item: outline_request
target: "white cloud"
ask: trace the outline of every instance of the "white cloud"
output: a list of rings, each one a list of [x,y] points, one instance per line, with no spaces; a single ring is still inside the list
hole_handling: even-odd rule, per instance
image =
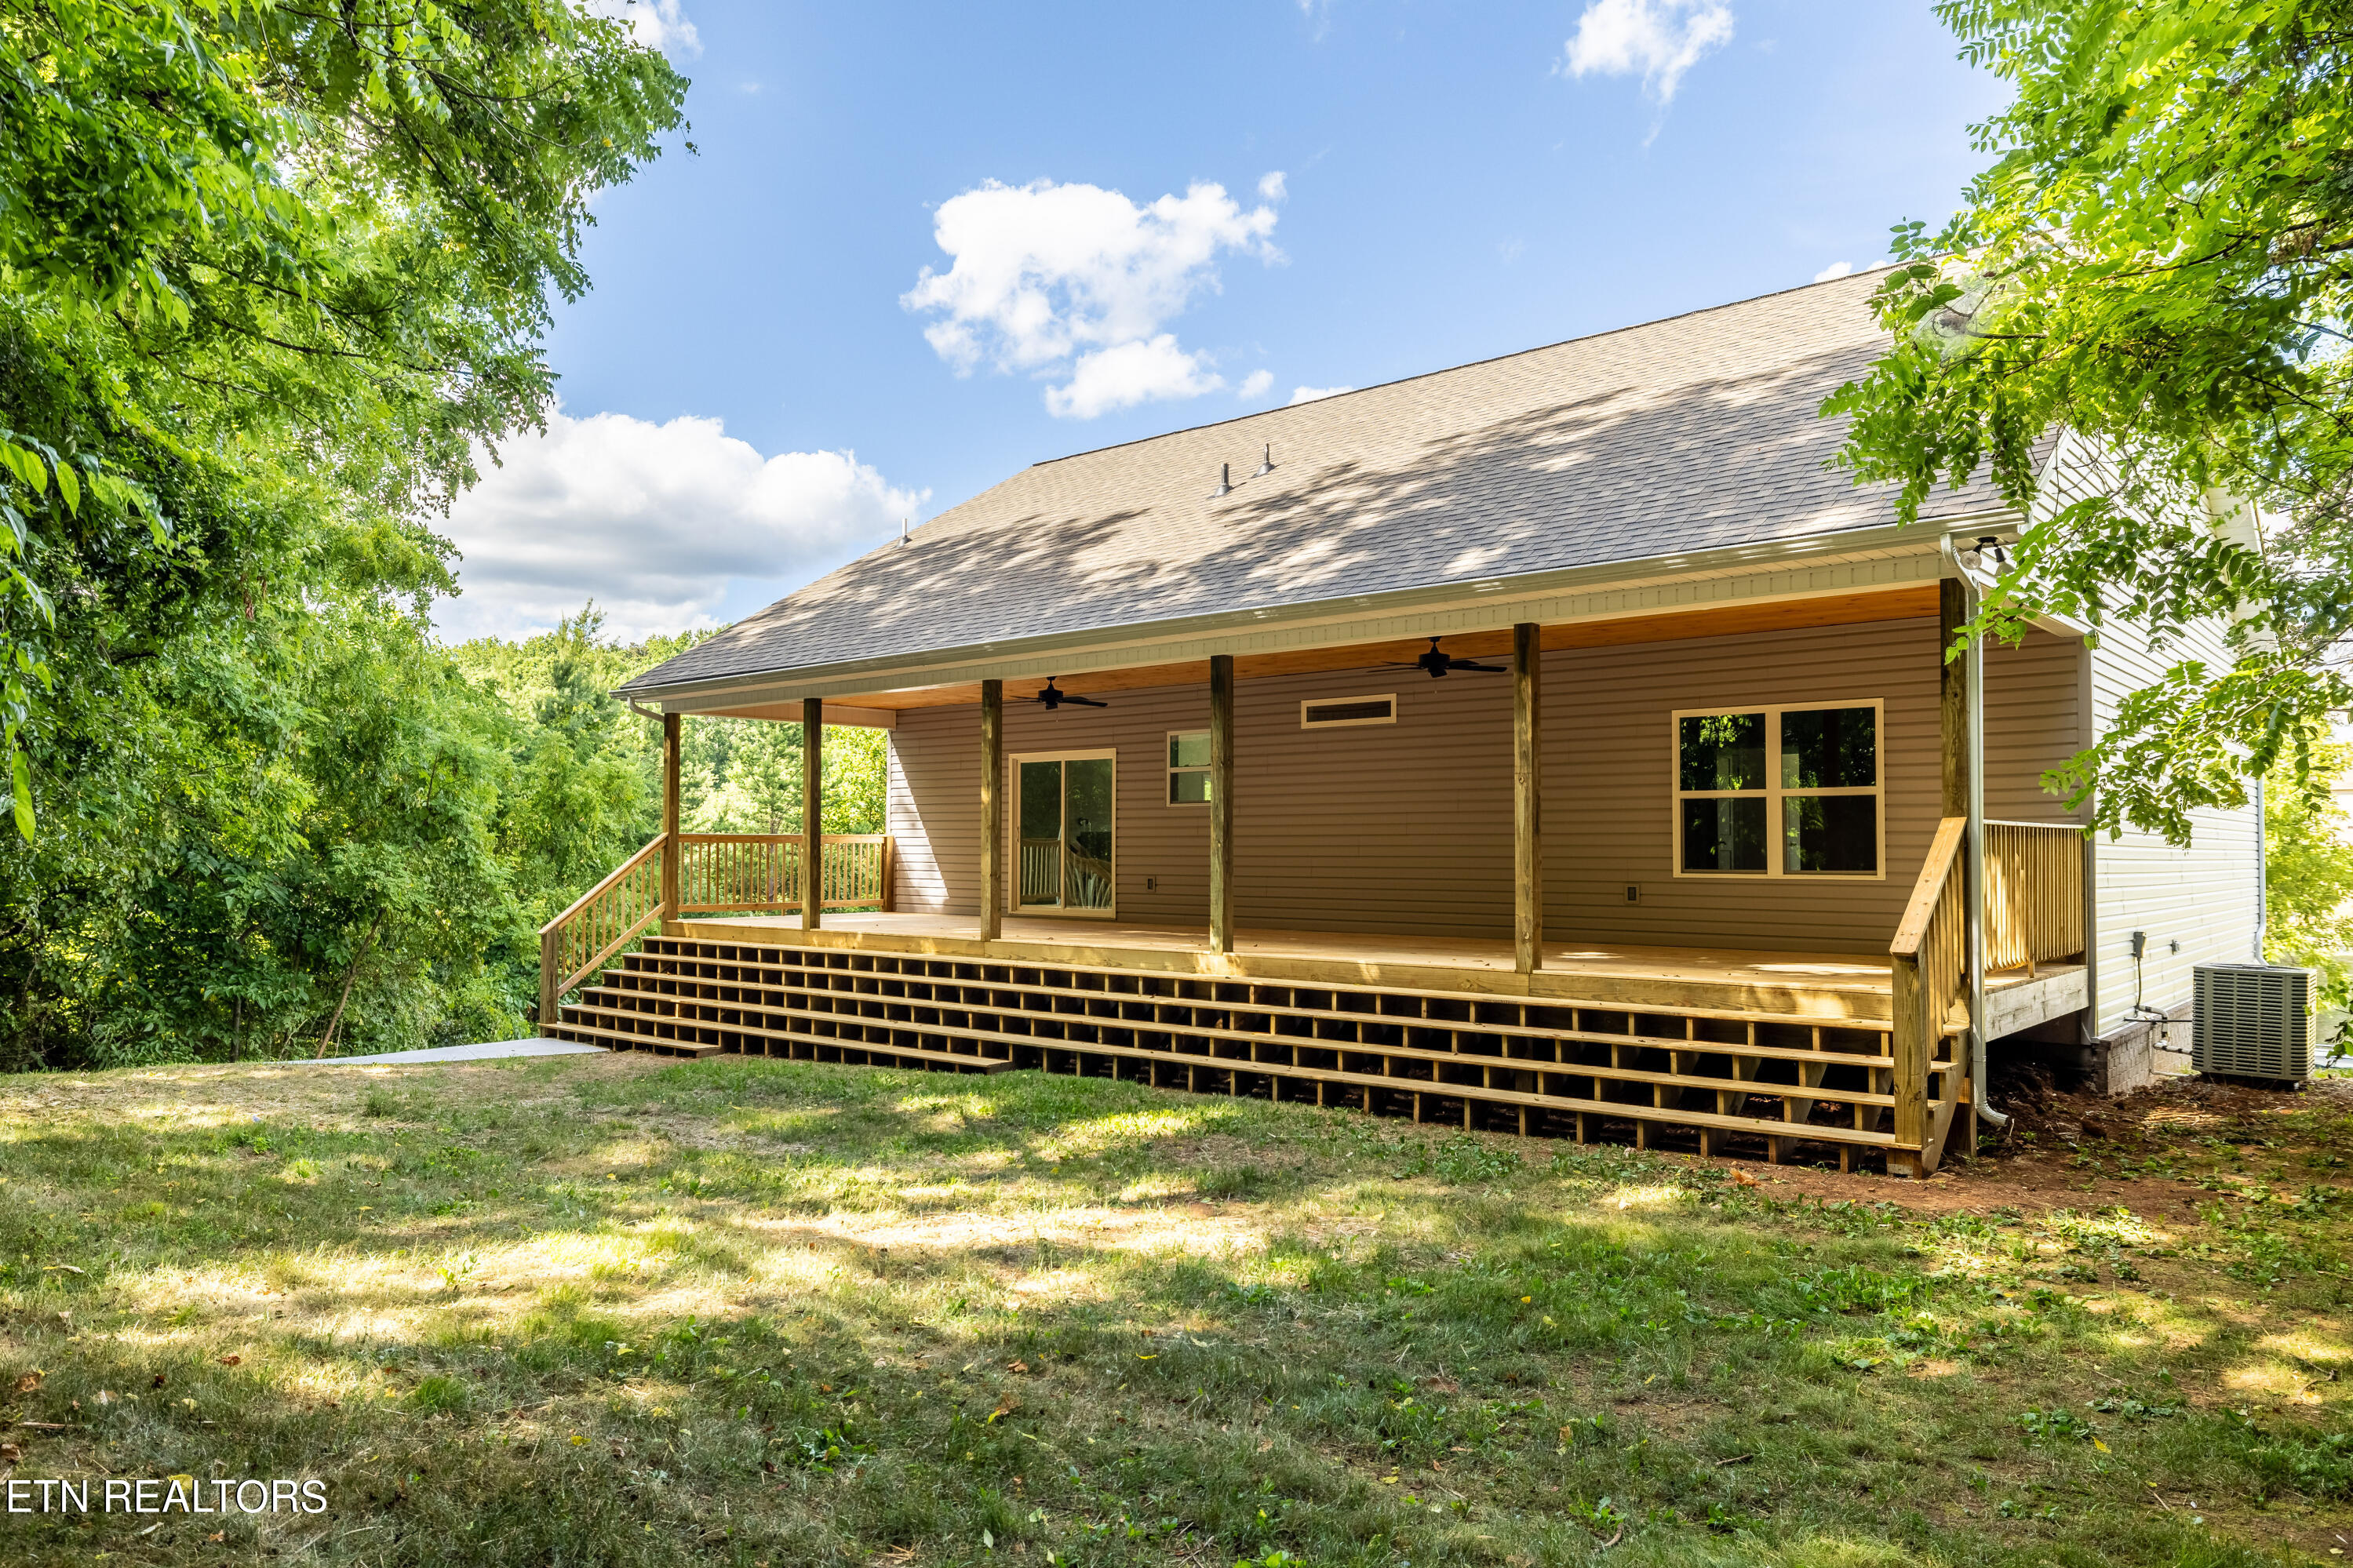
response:
[[[638,44],[674,56],[699,57],[702,50],[695,26],[684,14],[680,0],[587,0],[586,8],[592,15],[628,23]]]
[[[1219,287],[1213,261],[1227,249],[1276,262],[1282,255],[1271,241],[1282,180],[1276,173],[1260,183],[1267,202],[1245,212],[1219,184],[1200,183],[1140,207],[1116,190],[1043,180],[1019,187],[991,181],[942,203],[935,218],[934,239],[954,261],[944,274],[925,267],[902,305],[934,317],[924,334],[937,353],[964,374],[986,361],[1002,369],[1071,379],[1045,394],[1049,409],[1081,418],[1150,398],[1194,396],[1223,385],[1205,354],[1186,353],[1163,328],[1201,290]]]
[[[1182,351],[1172,333],[1161,333],[1148,340],[1134,341],[1085,353],[1077,359],[1067,385],[1048,388],[1044,397],[1050,412],[1059,416],[1088,418],[1147,401],[1187,398],[1218,389],[1226,383],[1209,368],[1204,355]]]
[[[1237,389],[1238,398],[1247,401],[1261,397],[1271,387],[1274,378],[1271,370],[1262,368],[1251,373]]]
[[[1830,281],[1851,275],[1856,269],[1851,262],[1838,261],[1831,264],[1814,275],[1812,281],[1818,283]]]
[[[442,605],[435,617],[445,637],[513,636],[545,628],[592,597],[607,612],[609,629],[628,637],[712,625],[733,584],[770,584],[770,598],[879,542],[917,510],[928,493],[898,489],[849,451],[790,452],[765,458],[713,418],[681,417],[660,426],[613,413],[576,418],[558,413],[543,434],[510,442],[479,484],[455,502],[445,529],[462,552],[459,597]]]
[[[1570,76],[1641,74],[1644,85],[1662,106],[1672,99],[1683,75],[1705,54],[1729,41],[1734,32],[1734,16],[1725,0],[1591,0],[1579,18],[1577,33],[1569,41],[1562,67]]]
[[[1296,387],[1287,405],[1292,406],[1353,391],[1353,386],[1342,385],[1317,387],[1302,385]]]

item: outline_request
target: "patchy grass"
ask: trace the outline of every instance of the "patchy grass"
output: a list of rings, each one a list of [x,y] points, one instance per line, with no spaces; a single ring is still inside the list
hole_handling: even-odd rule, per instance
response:
[[[983,1080],[756,1061],[578,1058],[395,1068],[191,1068],[0,1079],[0,1394],[10,1478],[310,1478],[325,1484],[324,1514],[0,1515],[0,1562],[484,1564],[1142,1563],[1782,1565],[2340,1563],[2353,1535],[2353,1430],[2346,1419],[2348,1097],[2325,1092],[2246,1112],[2140,1116],[2131,1147],[2054,1161],[2052,1204],[1972,1204],[1973,1181],[1730,1173],[1721,1163],[1455,1134],[1360,1117],[1021,1073]]]

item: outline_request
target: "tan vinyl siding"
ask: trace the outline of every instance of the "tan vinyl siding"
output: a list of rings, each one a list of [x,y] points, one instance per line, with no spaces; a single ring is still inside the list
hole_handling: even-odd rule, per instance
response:
[[[910,911],[976,913],[978,898],[979,726],[976,707],[923,710],[925,723],[902,723],[889,732],[887,831],[893,836],[896,868],[895,908]]]
[[[1938,782],[1935,622],[1897,621],[1545,655],[1547,925],[1550,940],[1868,952],[1884,948],[1933,830]],[[1508,936],[1511,918],[1511,710],[1509,677],[1461,671],[1438,681],[1405,668],[1243,681],[1237,697],[1236,856],[1238,919],[1244,927]],[[1676,879],[1672,873],[1670,713],[1676,709],[1850,700],[1886,702],[1887,875],[1882,879]],[[1109,708],[1045,710],[1008,691],[1006,752],[1109,749],[1118,752],[1118,918],[1151,921],[1206,921],[1207,811],[1165,805],[1165,734],[1207,725],[1206,689],[1117,692]],[[892,736],[892,831],[901,835],[899,908],[962,914],[976,909],[977,717],[971,708],[909,710]],[[1988,748],[2002,814],[2054,821],[2056,803],[2036,802],[2034,776],[2073,752],[2077,731],[2075,645],[2036,632],[2021,650],[1996,654],[1988,690],[2018,732]],[[1306,731],[1298,723],[1301,700],[1397,694],[1397,724]],[[1626,883],[1641,885],[1641,903],[1624,903]]]

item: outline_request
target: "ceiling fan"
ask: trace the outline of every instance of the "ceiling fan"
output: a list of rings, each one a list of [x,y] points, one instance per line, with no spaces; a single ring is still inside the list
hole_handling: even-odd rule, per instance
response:
[[[1440,648],[1440,637],[1430,637],[1430,649],[1411,661],[1387,661],[1382,668],[1419,668],[1434,679],[1443,677],[1453,669],[1489,673],[1509,673],[1504,667],[1479,663],[1472,659],[1445,655]]]
[[[1109,704],[1097,700],[1060,690],[1055,684],[1056,677],[1050,677],[1046,687],[1034,699],[1050,711],[1065,704],[1101,708],[1105,708]]]

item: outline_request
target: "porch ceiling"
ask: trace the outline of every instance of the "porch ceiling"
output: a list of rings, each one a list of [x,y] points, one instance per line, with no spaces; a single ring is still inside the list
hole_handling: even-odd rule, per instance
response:
[[[1936,616],[1938,586],[1931,582],[1880,590],[1545,626],[1540,637],[1546,650],[1618,646]],[[1410,662],[1428,647],[1426,637],[1240,656],[1236,660],[1237,679],[1252,679]],[[1080,695],[1203,683],[1208,680],[1208,662],[1205,659],[1088,672],[1081,667],[1055,677],[1063,690]],[[887,710],[978,703],[981,695],[977,680],[934,686],[879,690],[827,698],[828,706]],[[1511,651],[1512,633],[1504,628],[1447,635],[1445,651],[1465,657],[1506,657]],[[710,716],[799,721],[798,702],[696,710]]]

